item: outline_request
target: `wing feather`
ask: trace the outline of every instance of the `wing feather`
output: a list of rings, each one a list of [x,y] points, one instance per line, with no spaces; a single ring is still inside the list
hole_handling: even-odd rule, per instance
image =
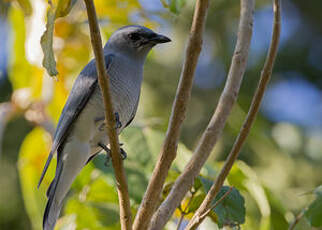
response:
[[[88,63],[76,79],[66,103],[61,114],[54,137],[52,148],[49,155],[38,184],[38,189],[45,175],[53,156],[57,149],[64,141],[68,135],[71,129],[70,129],[73,123],[77,118],[80,113],[87,103],[94,90],[97,85],[97,75],[95,59]],[[114,55],[110,54],[105,56],[105,60],[106,68],[108,69],[111,63],[112,59]]]

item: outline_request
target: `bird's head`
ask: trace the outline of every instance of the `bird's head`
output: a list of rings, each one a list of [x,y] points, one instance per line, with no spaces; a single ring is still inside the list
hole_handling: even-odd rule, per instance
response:
[[[110,51],[119,52],[123,53],[127,55],[133,56],[136,58],[145,58],[149,51],[157,44],[169,42],[172,41],[167,37],[163,35],[158,34],[147,28],[142,26],[134,25],[122,27],[113,33],[106,44],[104,48],[105,51]]]

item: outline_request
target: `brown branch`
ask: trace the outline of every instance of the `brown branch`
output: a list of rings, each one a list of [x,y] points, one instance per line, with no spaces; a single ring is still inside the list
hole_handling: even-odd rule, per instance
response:
[[[303,209],[295,218],[294,220],[290,225],[288,229],[289,230],[294,230],[296,226],[300,221],[303,217],[305,213],[305,210],[307,209]]]
[[[201,169],[221,134],[227,119],[236,100],[240,86],[246,67],[249,47],[251,39],[253,18],[254,0],[241,0],[241,16],[239,25],[237,42],[229,73],[224,90],[220,98],[215,112],[195,150],[192,158],[186,166],[184,172],[179,176],[166,199],[161,205],[153,217],[150,227],[152,230],[162,229],[182,200],[187,192],[193,184],[195,178],[199,173]]]
[[[208,210],[211,203],[214,198],[218,193],[238,156],[241,149],[250,131],[250,129],[255,119],[259,109],[266,87],[267,86],[271,76],[273,67],[276,57],[278,48],[280,33],[280,0],[274,0],[274,14],[273,31],[271,43],[263,69],[261,73],[260,81],[257,88],[254,96],[248,113],[243,125],[237,138],[230,152],[222,169],[203,202],[196,212],[186,228],[187,230],[196,229],[205,217],[204,213]]]
[[[153,214],[157,206],[162,189],[170,167],[176,156],[178,140],[179,138],[181,127],[185,117],[187,105],[189,101],[196,67],[201,50],[202,44],[202,38],[206,19],[209,0],[197,0],[194,13],[194,16],[190,32],[190,37],[187,46],[184,63],[182,68],[180,80],[175,99],[166,136],[156,165],[154,170],[146,192],[144,196],[134,222],[134,230],[143,230],[147,229]]]
[[[124,169],[123,164],[121,157],[118,136],[114,127],[116,126],[115,117],[113,110],[113,106],[111,97],[110,93],[109,78],[105,67],[105,63],[103,54],[101,37],[98,25],[96,13],[94,4],[92,0],[84,0],[87,10],[92,45],[94,52],[96,61],[96,65],[98,76],[99,83],[103,97],[104,104],[105,110],[105,117],[107,128],[107,134],[108,134],[111,151],[112,162],[116,179],[116,182],[119,200],[120,212],[120,216],[121,228],[124,230],[128,230],[132,229],[131,218],[131,213],[129,196],[127,182]]]
[[[201,218],[197,218],[197,221],[201,221],[200,222],[199,225],[205,217],[209,214],[211,210],[215,209],[226,197],[230,194],[233,188],[234,187],[229,187],[229,191],[228,189],[223,196],[213,205],[206,211],[199,217]]]

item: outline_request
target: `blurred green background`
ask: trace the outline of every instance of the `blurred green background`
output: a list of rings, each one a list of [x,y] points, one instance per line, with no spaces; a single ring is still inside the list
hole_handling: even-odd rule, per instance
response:
[[[322,13],[322,1],[282,0],[282,30],[280,48],[271,82],[266,93],[260,112],[240,156],[240,160],[233,169],[227,183],[239,189],[245,198],[246,212],[246,221],[242,229],[267,229],[284,230],[298,213],[316,198],[312,191],[322,183]],[[45,28],[47,0],[0,0],[0,141],[1,145],[0,162],[0,230],[41,229],[42,215],[46,201],[45,192],[54,174],[54,164],[39,191],[36,186],[51,145],[51,136],[74,79],[92,57],[87,18],[83,2],[78,1],[68,16],[56,20],[54,39],[54,49],[59,74],[55,80],[49,77],[41,66],[42,56],[40,38]],[[138,113],[132,126],[123,132],[121,139],[129,156],[125,163],[127,171],[134,214],[146,187],[164,136],[179,76],[193,11],[193,0],[113,0],[109,1],[95,0],[104,42],[115,29],[128,24],[144,25],[169,36],[174,42],[154,48],[145,65],[144,81]],[[203,47],[197,68],[192,95],[183,129],[177,159],[168,179],[170,185],[188,160],[214,110],[226,78],[235,42],[239,13],[239,1],[223,0],[213,0],[210,5]],[[63,216],[58,223],[57,229],[119,229],[117,197],[111,167],[103,167],[103,155],[84,168],[74,184],[63,211]],[[270,40],[273,16],[271,2],[267,0],[257,0],[254,18],[254,30],[247,69],[238,99],[222,136],[201,173],[205,178],[213,179],[230,149],[246,114],[261,71]],[[311,229],[307,219],[303,218],[295,229]],[[200,229],[216,229],[215,224],[208,219]],[[166,228],[173,229],[179,215],[177,211]]]

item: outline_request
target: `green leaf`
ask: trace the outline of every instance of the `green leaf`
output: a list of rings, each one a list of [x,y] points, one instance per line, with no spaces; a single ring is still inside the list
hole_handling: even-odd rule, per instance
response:
[[[225,197],[225,199],[220,202],[213,210],[216,214],[218,218],[218,225],[219,227],[223,227],[225,225],[233,226],[241,224],[245,222],[245,202],[243,197],[239,192],[237,189],[233,188],[231,192]],[[214,205],[230,188],[227,186],[223,186],[214,200],[213,203]]]
[[[189,213],[194,212],[199,208],[205,197],[205,194],[199,194],[195,196],[194,196],[191,202],[188,207],[187,212]]]
[[[44,55],[43,61],[42,63],[45,68],[50,76],[55,76],[59,73],[58,72],[56,68],[56,63],[54,55],[53,46],[54,22],[55,23],[55,18],[66,16],[70,11],[74,5],[77,1],[78,0],[59,0],[56,9],[52,2],[47,12],[47,18],[46,29],[44,33],[41,38],[41,45]]]
[[[66,203],[64,213],[70,216],[75,215],[75,222],[78,229],[86,229],[101,230],[116,229],[120,229],[119,217],[118,212],[118,205],[109,203],[87,201],[83,202],[79,200],[76,196],[72,196]]]
[[[219,227],[226,225],[237,225],[241,224],[245,222],[245,217],[246,213],[245,206],[245,202],[243,197],[236,188],[232,188],[232,191],[214,208],[210,214],[213,220],[217,222]],[[196,178],[200,180],[205,194],[208,192],[213,184],[213,180],[211,180],[202,176],[198,176],[200,177]],[[212,205],[216,203],[230,188],[229,186],[223,186],[213,201]],[[214,213],[218,217],[214,219]]]
[[[312,227],[321,227],[322,225],[322,185],[315,189],[316,199],[310,204],[309,208],[305,211],[305,215]]]
[[[58,72],[56,68],[56,63],[54,55],[53,46],[53,38],[55,17],[54,7],[52,5],[48,10],[47,15],[47,19],[46,30],[42,36],[41,39],[41,45],[44,55],[43,61],[42,63],[45,68],[50,76],[55,76],[59,73]]]

